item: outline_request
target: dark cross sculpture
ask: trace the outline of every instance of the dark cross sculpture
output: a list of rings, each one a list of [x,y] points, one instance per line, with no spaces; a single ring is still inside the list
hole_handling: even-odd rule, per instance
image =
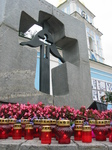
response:
[[[56,47],[53,41],[51,34],[49,33],[47,28],[44,28],[42,31],[38,32],[35,36],[31,41],[25,42],[20,43],[20,45],[25,46],[23,45],[27,45],[31,47],[39,47],[40,45],[40,85],[39,90],[45,93],[50,94],[50,53],[54,56],[58,58],[64,63],[65,61],[61,56],[56,48]],[[46,48],[45,46],[46,44]]]

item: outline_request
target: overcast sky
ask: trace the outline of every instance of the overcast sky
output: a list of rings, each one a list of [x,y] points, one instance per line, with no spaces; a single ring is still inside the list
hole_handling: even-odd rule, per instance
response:
[[[112,34],[112,0],[81,0],[85,5],[96,17],[94,19],[94,26],[100,30],[103,34],[102,39],[101,37],[102,41],[102,44],[103,52],[105,60],[105,63],[111,66],[112,66],[112,36],[111,38]],[[56,6],[58,1],[59,0],[45,0],[52,4]]]

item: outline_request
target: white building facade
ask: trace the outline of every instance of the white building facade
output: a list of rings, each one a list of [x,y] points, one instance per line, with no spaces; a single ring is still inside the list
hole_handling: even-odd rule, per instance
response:
[[[112,67],[104,64],[104,59],[102,46],[101,41],[101,36],[103,35],[94,25],[94,19],[95,15],[83,4],[78,0],[63,0],[63,4],[62,2],[58,7],[59,9],[68,14],[74,17],[83,22],[84,22],[85,26],[87,42],[88,50],[88,56],[90,60],[90,64],[91,82],[92,88],[93,100],[98,101],[100,101],[102,93],[103,93],[107,92],[105,91],[112,92]]]
[[[101,38],[102,34],[96,27],[95,29],[94,23],[94,19],[95,15],[88,9],[78,0],[65,0],[62,4],[57,7],[62,10],[64,12],[76,18],[85,23],[87,42],[88,47],[88,51],[89,59],[91,59],[99,62],[104,63],[103,51],[101,43]]]

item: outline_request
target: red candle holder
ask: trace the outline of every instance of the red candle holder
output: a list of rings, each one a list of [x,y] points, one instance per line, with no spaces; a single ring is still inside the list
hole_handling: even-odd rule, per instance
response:
[[[108,132],[108,130],[109,129],[105,128],[105,120],[96,120],[96,126],[93,130],[96,137],[96,140],[99,141],[106,141],[106,136]]]
[[[39,138],[41,141],[41,131],[43,126],[50,126],[50,120],[48,119],[41,119],[41,123],[39,127]]]
[[[24,139],[28,140],[32,140],[34,136],[34,132],[32,124],[26,124],[25,129],[25,134]]]
[[[112,142],[112,128],[108,130],[110,131],[109,138],[109,142]]]
[[[74,129],[74,140],[77,141],[81,141],[82,139],[82,125],[76,125]]]
[[[15,140],[21,139],[22,135],[22,129],[21,124],[14,124],[12,138]]]
[[[34,137],[39,137],[39,129],[41,122],[41,120],[39,119],[35,119],[34,122]]]
[[[52,137],[51,127],[49,126],[43,126],[41,132],[41,144],[51,144],[51,135]]]
[[[105,120],[106,127],[108,131],[107,136],[105,137],[109,138],[110,131],[111,127],[110,124],[110,120]]]
[[[58,123],[59,120],[57,120],[56,123],[56,127],[54,129],[55,137],[58,142],[58,137],[57,133]]]
[[[8,138],[9,130],[9,124],[8,119],[6,119],[0,118],[0,139],[7,139]]]
[[[97,122],[94,120],[89,120],[89,125],[91,126],[92,132],[92,138],[95,138],[95,133],[94,135],[93,129],[95,128],[95,124]]]
[[[54,129],[56,128],[56,119],[51,119],[50,122],[50,124],[52,132],[52,137],[55,137],[55,133]]]
[[[15,123],[16,125],[16,119],[12,118],[10,119],[9,120],[9,137],[12,137],[13,131],[13,127]]]
[[[84,120],[75,120],[75,125],[82,125],[83,127]]]
[[[92,133],[91,126],[87,125],[85,125],[84,127],[83,125],[82,132],[82,142],[87,143],[91,143],[92,141]]]
[[[29,124],[30,123],[29,119],[21,119],[22,132],[22,135],[24,138],[25,134],[25,128],[26,124]]]
[[[70,126],[70,120],[59,120],[58,123],[57,131],[58,141],[59,144],[69,144],[70,142],[70,138],[72,134],[72,130]]]

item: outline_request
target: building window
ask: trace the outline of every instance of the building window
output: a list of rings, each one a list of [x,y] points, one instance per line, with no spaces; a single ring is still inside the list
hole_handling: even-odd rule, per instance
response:
[[[98,92],[96,90],[92,90],[92,92],[93,100],[96,101],[98,100]]]
[[[68,14],[70,14],[70,6],[68,6],[62,10],[64,12]]]
[[[93,18],[89,17],[89,21],[92,25],[92,19]]]
[[[100,38],[97,34],[96,36],[96,40],[97,48],[101,48],[101,43]]]
[[[108,92],[112,92],[112,84],[110,83],[106,83],[106,89]]]
[[[79,7],[77,6],[76,5],[76,10],[79,14],[80,12],[79,11]]]
[[[88,22],[88,15],[86,15],[86,19]]]
[[[93,100],[97,100],[100,101],[102,93],[106,92],[104,91],[112,92],[112,83],[105,82],[100,80],[95,79],[91,79],[92,87]]]
[[[91,53],[91,59],[97,61],[97,60],[94,53],[92,51]]]
[[[89,37],[89,48],[92,52],[93,50],[93,41],[91,37]]]
[[[100,101],[102,93],[103,93],[107,92],[105,91],[112,92],[112,74],[99,70],[98,70],[94,68],[89,69],[91,70],[91,82],[92,88],[93,100],[94,100],[98,99],[96,100]]]

